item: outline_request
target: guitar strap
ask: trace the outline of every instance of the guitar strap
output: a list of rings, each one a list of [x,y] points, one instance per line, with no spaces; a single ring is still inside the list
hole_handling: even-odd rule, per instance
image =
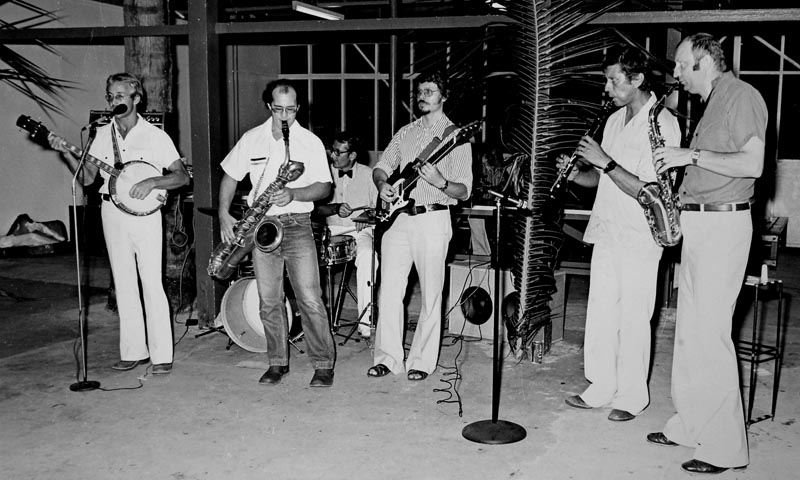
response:
[[[428,158],[435,149],[440,145],[442,140],[438,137],[434,137],[418,156],[415,161],[419,161],[420,164],[425,163]],[[444,130],[442,134],[442,138],[447,138],[452,132],[458,128],[455,124],[451,124]]]
[[[123,164],[119,150],[118,144],[116,138],[116,132],[115,123],[112,122],[112,135],[111,135],[113,147],[115,164],[114,167],[119,170],[122,170]]]

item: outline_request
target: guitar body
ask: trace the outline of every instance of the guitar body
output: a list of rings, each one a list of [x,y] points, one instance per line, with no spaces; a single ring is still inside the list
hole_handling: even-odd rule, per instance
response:
[[[398,194],[392,202],[385,202],[379,195],[376,204],[375,215],[377,222],[378,229],[384,231],[388,229],[399,214],[412,210],[415,205],[415,201],[409,197],[420,177],[419,169],[425,162],[434,165],[448,155],[455,147],[468,141],[480,128],[481,121],[475,121],[458,129],[447,137],[439,144],[437,149],[426,159],[418,158],[408,164],[400,171],[389,177],[387,181]]]
[[[129,192],[135,184],[148,178],[161,176],[162,172],[154,166],[144,161],[132,161],[127,163],[119,170],[108,164],[90,155],[86,155],[84,160],[109,174],[109,193],[113,204],[123,212],[136,216],[147,216],[161,208],[166,203],[166,190],[160,189],[154,189],[145,199],[136,199],[130,196]],[[39,122],[35,121],[28,116],[22,114],[17,121],[17,126],[30,132],[32,139],[43,146],[49,148],[49,139],[53,134]],[[67,149],[78,158],[82,157],[83,153],[78,147],[65,143]]]
[[[129,192],[135,184],[147,178],[161,176],[161,172],[155,166],[143,161],[132,161],[125,164],[117,176],[111,176],[109,180],[109,194],[114,205],[122,211],[135,216],[147,216],[158,210],[165,204],[167,197],[165,189],[154,189],[143,199],[137,199],[130,196]]]

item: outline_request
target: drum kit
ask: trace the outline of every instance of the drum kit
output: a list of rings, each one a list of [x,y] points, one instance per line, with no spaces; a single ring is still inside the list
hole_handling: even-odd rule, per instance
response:
[[[263,353],[267,351],[267,344],[263,324],[260,317],[258,292],[251,257],[249,256],[239,263],[237,278],[230,284],[223,297],[215,326],[208,331],[196,335],[197,337],[216,332],[226,333],[230,340],[226,348],[229,349],[233,343],[250,352]],[[356,257],[357,247],[355,238],[346,234],[357,229],[347,230],[331,237],[329,228],[323,224],[313,223],[312,228],[317,246],[319,266],[326,269],[327,304],[330,324],[333,331],[337,333],[341,327],[352,326],[352,329],[340,346],[350,339],[355,332],[362,318],[370,310],[372,314],[369,318],[375,318],[375,303],[374,292],[367,307],[360,314],[356,321],[340,324],[340,318],[346,292],[357,304],[357,297],[348,284],[352,266]],[[286,297],[284,303],[288,322],[289,342],[300,354],[305,353],[295,344],[304,337],[298,308],[297,309],[290,283],[284,272]],[[367,226],[375,225],[374,212],[366,211],[354,220]],[[343,265],[338,291],[334,284],[334,269]],[[375,284],[374,260],[373,256],[371,279],[371,285]]]

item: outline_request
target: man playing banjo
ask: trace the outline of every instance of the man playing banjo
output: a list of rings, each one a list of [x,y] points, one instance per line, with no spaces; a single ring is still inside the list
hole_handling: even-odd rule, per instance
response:
[[[153,364],[153,374],[166,374],[171,371],[173,359],[173,339],[168,302],[162,283],[162,221],[160,211],[138,213],[125,205],[123,198],[131,199],[133,205],[159,194],[158,190],[179,188],[189,183],[189,176],[171,139],[164,131],[148,122],[137,113],[137,107],[143,99],[143,89],[140,81],[128,72],[109,75],[106,84],[106,101],[115,114],[111,122],[99,128],[88,152],[91,157],[125,172],[124,166],[129,162],[139,165],[149,164],[153,175],[135,179],[130,185],[120,181],[122,174],[112,181],[105,168],[101,173],[104,183],[100,188],[102,200],[101,214],[105,239],[115,286],[120,320],[120,360],[111,367],[116,370],[130,370],[150,359]],[[49,138],[51,147],[61,152],[74,172],[79,166],[78,160],[63,138],[53,135]],[[86,163],[82,165],[84,185],[92,184],[100,168],[90,163]],[[144,312],[139,293],[139,280],[141,280]],[[169,172],[165,175],[160,175],[164,168]]]

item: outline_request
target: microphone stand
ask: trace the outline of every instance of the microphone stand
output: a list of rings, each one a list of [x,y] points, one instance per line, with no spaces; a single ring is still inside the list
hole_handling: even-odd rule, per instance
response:
[[[98,389],[101,384],[97,381],[93,381],[87,380],[87,367],[86,330],[86,317],[82,295],[82,287],[81,266],[79,249],[78,222],[77,208],[76,185],[77,179],[81,172],[87,156],[88,152],[96,134],[96,125],[91,125],[89,134],[86,145],[79,160],[77,167],[72,179],[73,215],[74,220],[73,225],[73,236],[75,245],[75,249],[77,280],[77,286],[79,309],[79,330],[82,354],[82,379],[70,385],[70,390],[74,392],[80,392]]]
[[[498,420],[499,400],[501,381],[500,342],[501,333],[500,328],[501,305],[503,297],[501,290],[500,252],[501,202],[506,196],[489,191],[497,197],[495,201],[496,215],[496,242],[492,258],[494,273],[494,313],[493,326],[494,330],[493,347],[492,382],[492,420],[483,420],[474,422],[464,427],[462,431],[462,436],[471,441],[484,444],[503,444],[514,443],[526,438],[526,430],[520,425],[504,420]]]

